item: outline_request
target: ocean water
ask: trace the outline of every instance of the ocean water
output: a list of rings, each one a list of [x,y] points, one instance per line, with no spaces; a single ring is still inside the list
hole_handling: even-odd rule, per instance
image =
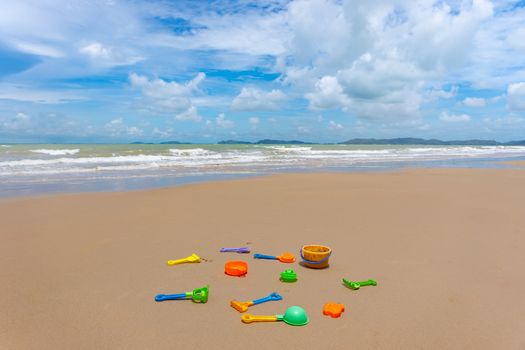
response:
[[[0,145],[0,197],[39,194],[54,192],[115,191],[168,186],[192,182],[283,172],[310,171],[363,171],[385,170],[406,167],[429,167],[450,166],[473,167],[500,167],[498,160],[511,159],[525,159],[525,146],[431,146],[409,145],[396,146],[374,145],[179,145],[80,144],[76,145],[39,144],[35,145],[25,144],[21,145]]]

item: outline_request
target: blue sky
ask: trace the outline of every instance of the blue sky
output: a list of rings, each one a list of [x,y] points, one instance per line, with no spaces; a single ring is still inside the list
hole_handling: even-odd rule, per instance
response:
[[[216,142],[223,139],[254,140],[265,138],[296,139],[318,142],[342,141],[350,138],[410,136],[447,139],[483,138],[500,140],[525,139],[525,1],[420,1],[398,0],[365,2],[336,0],[280,1],[211,1],[20,0],[0,2],[0,142],[91,142],[168,141]]]

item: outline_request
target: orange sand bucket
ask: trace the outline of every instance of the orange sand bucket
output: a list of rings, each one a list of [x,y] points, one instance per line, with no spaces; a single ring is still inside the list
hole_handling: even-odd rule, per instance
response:
[[[329,266],[329,259],[332,252],[331,248],[326,246],[318,245],[304,245],[300,251],[302,260],[302,265],[311,268],[320,269],[325,268]]]

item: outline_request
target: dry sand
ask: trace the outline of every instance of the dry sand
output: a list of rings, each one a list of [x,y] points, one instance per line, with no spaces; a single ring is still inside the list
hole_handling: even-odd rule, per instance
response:
[[[0,256],[0,349],[322,349],[525,349],[525,170],[434,169],[370,174],[293,174],[126,193],[97,193],[0,200],[1,237]],[[290,265],[234,254],[222,254],[217,251],[223,246],[242,246],[249,243],[255,253],[297,252],[303,243],[325,243],[334,249],[329,270],[310,270],[293,263],[300,280],[295,284],[279,283],[278,274]],[[252,314],[276,314],[293,305],[301,305],[310,313],[310,325],[295,328],[282,323],[241,324],[240,314],[229,306],[229,299],[252,300],[274,291],[282,293],[284,300],[251,307]],[[201,305],[187,301],[153,302],[155,294],[189,291],[205,284],[211,284],[209,303]],[[223,262],[235,259],[249,261],[250,270],[246,279],[223,275]],[[322,305],[330,300],[346,304],[346,312],[337,320],[321,315]],[[166,267],[165,260],[187,256],[194,252],[210,261],[197,264]],[[341,285],[342,276],[353,280],[376,279],[380,285],[353,291]]]

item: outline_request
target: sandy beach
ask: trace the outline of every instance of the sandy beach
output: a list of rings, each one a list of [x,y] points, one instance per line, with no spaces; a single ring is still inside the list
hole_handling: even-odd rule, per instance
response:
[[[525,349],[525,209],[525,172],[521,169],[428,169],[383,173],[289,174],[239,180],[196,184],[164,189],[118,193],[86,193],[0,200],[1,239],[0,252],[0,349],[336,349]],[[268,260],[254,260],[251,255],[219,253],[219,248],[248,245],[255,252],[275,255],[288,250],[297,254],[302,245],[311,243],[325,244],[333,248],[330,268],[320,271]],[[282,323],[242,324],[239,313],[228,305],[232,298],[243,301],[263,297],[276,290],[285,300],[253,306],[249,312],[260,315],[282,313],[289,305],[302,305],[310,315],[310,323],[304,327],[292,327]],[[188,301],[154,302],[155,294],[186,292],[209,283],[210,301],[201,305]],[[249,262],[249,272],[246,278],[227,277],[222,271],[226,260],[243,260]],[[332,300],[347,305],[342,318],[334,319],[322,315],[322,305]],[[378,286],[353,291],[340,284],[343,277],[353,280],[377,279]],[[197,252],[206,262],[168,267],[165,260],[185,257]],[[279,282],[279,273],[290,266],[297,271],[300,280],[292,285]]]

